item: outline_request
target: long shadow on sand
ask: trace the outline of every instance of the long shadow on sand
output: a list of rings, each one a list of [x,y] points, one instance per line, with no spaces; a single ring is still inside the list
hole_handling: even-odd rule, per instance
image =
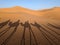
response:
[[[0,29],[4,27],[6,25],[7,25],[10,20],[7,20],[7,21],[0,23]]]
[[[7,20],[7,21],[0,23],[0,29],[10,22],[10,20]],[[9,29],[11,28],[10,27],[6,28],[6,29],[1,31],[0,33],[0,37],[7,32],[8,28]]]
[[[52,26],[46,25],[48,26],[44,25],[42,26],[44,26],[50,30],[58,35],[60,35],[59,33],[54,30],[55,29],[49,28]]]
[[[59,43],[59,41],[57,37],[56,36],[52,34],[43,27],[36,22],[33,24],[31,22],[31,26],[32,25],[38,28],[38,29],[42,34],[44,36],[46,40],[49,40],[47,41],[51,44],[49,45],[53,45],[52,42],[56,44],[54,45],[58,45],[59,44],[55,42],[49,35],[44,32],[45,31],[50,34],[52,35],[50,36],[52,36],[56,39],[58,40]],[[40,29],[41,28],[43,29]]]
[[[9,30],[11,27],[15,27],[13,31],[7,38],[8,39],[4,39],[6,40],[0,45],[7,45],[7,43],[11,38],[16,31],[19,25],[19,22],[20,20],[17,21],[13,23],[11,21],[9,24]],[[5,33],[6,33],[6,32],[5,31]]]
[[[32,39],[31,35],[33,35],[34,39],[36,44],[34,45],[38,45],[36,38],[33,31],[32,30],[31,25],[30,27],[29,21],[27,21],[23,24],[22,22],[21,25],[24,26],[23,37],[22,35],[21,45],[26,45],[25,42],[25,32],[27,27],[29,29],[30,37],[30,45],[32,45],[32,41],[31,41]]]
[[[7,44],[11,38],[14,34],[15,33],[19,25],[19,24],[21,24],[21,26],[23,26],[24,27],[23,34],[22,34],[21,44],[20,45],[26,45],[25,42],[26,39],[25,39],[25,33],[26,33],[26,30],[28,28],[29,29],[29,33],[30,33],[30,41],[29,42],[30,42],[30,45],[32,45],[32,34],[34,39],[35,43],[34,45],[38,45],[38,43],[36,37],[32,29],[31,25],[34,26],[42,33],[42,35],[45,37],[45,39],[50,43],[50,45],[54,45],[55,44],[56,45],[59,45],[55,40],[52,39],[50,36],[54,37],[54,39],[56,39],[59,42],[59,39],[54,34],[52,34],[52,32],[55,32],[56,34],[59,34],[53,30],[45,26],[47,28],[52,31],[52,32],[49,31],[43,27],[44,25],[43,26],[37,23],[36,21],[33,25],[32,23],[29,23],[29,21],[25,21],[24,25],[23,23],[19,23],[20,22],[20,20],[18,20],[15,22],[13,23],[13,22],[10,22],[10,20],[7,20],[7,21],[0,23],[0,29],[3,28],[6,25],[8,24],[9,27],[4,30],[3,30],[0,32],[0,37],[2,36],[10,30],[10,28],[14,27],[14,29],[11,33],[2,43],[1,45],[7,45]],[[47,25],[56,28],[56,29],[60,29],[59,27],[57,27],[49,23]],[[50,34],[50,36],[48,34]],[[31,25],[30,25],[31,24]],[[48,33],[48,34],[47,34]]]
[[[56,26],[52,24],[48,23],[47,25],[60,30],[60,26]]]

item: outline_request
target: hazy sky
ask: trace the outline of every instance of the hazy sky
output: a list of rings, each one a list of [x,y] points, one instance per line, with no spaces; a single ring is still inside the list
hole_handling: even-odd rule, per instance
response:
[[[15,6],[21,6],[27,8],[36,10],[39,9],[49,8],[59,6],[60,8],[60,0],[0,0],[0,8],[3,8]]]

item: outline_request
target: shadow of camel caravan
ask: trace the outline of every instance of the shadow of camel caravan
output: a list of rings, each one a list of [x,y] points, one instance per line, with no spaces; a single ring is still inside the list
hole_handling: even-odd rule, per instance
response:
[[[9,22],[8,26],[9,24],[9,28],[14,27],[15,27],[11,34],[7,37],[7,39],[0,45],[7,45],[8,41],[9,41],[16,31],[20,23],[19,22],[20,20],[17,21],[13,23],[11,22]]]
[[[50,32],[48,31],[41,25],[36,22],[33,24],[31,22],[31,26],[32,25],[38,28],[38,29],[42,34],[45,38],[50,44],[50,45],[54,45],[52,44],[55,43],[57,45],[58,45],[59,41],[59,39],[54,35]],[[57,39],[58,43],[51,38],[47,33],[46,35],[46,31],[48,33],[56,39]],[[53,43],[51,42],[52,40],[53,42]],[[44,31],[45,31],[45,32],[44,33]],[[51,41],[50,42],[50,40],[51,40]]]
[[[52,32],[54,32],[54,31],[51,30],[52,32],[48,31],[48,29],[46,29],[50,25],[52,27],[52,26],[55,27],[54,25],[48,24],[45,25],[45,27],[44,27],[44,24],[38,24],[37,22],[34,22],[34,23],[29,23],[29,21],[28,20],[23,23],[23,22],[20,22],[20,20],[17,20],[16,22],[12,22],[10,20],[7,20],[7,21],[0,23],[0,26],[2,27],[8,24],[8,27],[0,32],[0,37],[3,36],[4,34],[7,33],[11,28],[14,27],[14,30],[12,30],[11,34],[9,34],[9,36],[2,43],[1,45],[7,45],[10,40],[13,36],[15,34],[15,32],[17,32],[17,29],[20,24],[22,27],[25,27],[23,28],[23,34],[22,34],[22,37],[21,40],[20,40],[21,42],[20,42],[20,45],[26,45],[26,38],[25,37],[26,35],[27,28],[29,32],[29,45],[40,45],[38,44],[38,41],[33,31],[31,26],[36,27],[38,29],[38,31],[40,31],[41,33],[44,37],[43,39],[46,39],[50,45],[54,45],[55,44],[55,45],[58,45],[58,42],[59,42],[59,38],[51,32]],[[34,44],[32,44],[33,43],[32,40],[34,40],[35,43]],[[56,34],[59,34],[55,32]],[[51,38],[51,35],[53,38]],[[55,39],[54,41],[53,38]],[[47,27],[46,26],[47,25]],[[52,28],[51,28],[52,29]],[[50,29],[49,30],[50,30]],[[33,37],[32,36],[33,36]],[[56,41],[55,41],[56,40]]]
[[[10,20],[7,20],[7,21],[0,23],[0,30],[2,28],[10,22]],[[0,37],[4,35],[7,31],[8,29],[9,31],[9,27],[5,29],[0,32]]]
[[[30,45],[32,45],[32,40],[31,42],[32,38],[32,34],[34,38],[36,44],[34,45],[38,45],[36,38],[33,31],[32,30],[31,26],[29,22],[30,21],[25,21],[24,25],[22,22],[21,24],[24,28],[23,34],[21,42],[21,45],[26,45],[25,42],[25,32],[27,28],[29,29],[30,37]]]
[[[2,22],[0,24],[0,30],[2,28],[10,22],[10,20],[6,20],[8,21]]]

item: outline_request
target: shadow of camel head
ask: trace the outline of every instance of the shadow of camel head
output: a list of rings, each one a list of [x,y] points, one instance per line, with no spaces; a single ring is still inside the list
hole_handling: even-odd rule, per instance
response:
[[[8,26],[9,24],[9,27],[15,27],[19,25],[20,23],[19,24],[20,20],[17,20],[17,21],[13,23],[14,22],[9,22]]]

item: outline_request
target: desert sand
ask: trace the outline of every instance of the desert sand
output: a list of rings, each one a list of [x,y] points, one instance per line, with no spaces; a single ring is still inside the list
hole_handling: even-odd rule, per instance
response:
[[[7,8],[0,8],[0,45],[60,45],[60,7],[55,7],[50,9],[38,10],[33,10],[21,7],[17,6],[13,7]]]

